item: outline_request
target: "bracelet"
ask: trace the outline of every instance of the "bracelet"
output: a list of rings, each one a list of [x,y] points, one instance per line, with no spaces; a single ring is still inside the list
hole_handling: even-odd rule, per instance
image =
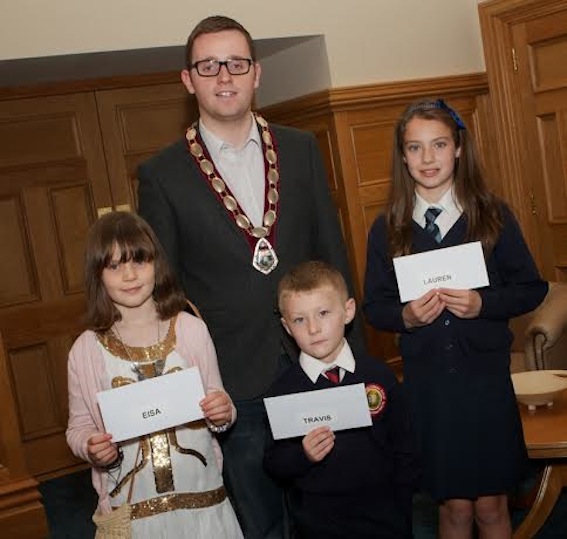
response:
[[[119,447],[118,450],[118,454],[116,459],[111,463],[107,465],[101,466],[97,466],[101,469],[107,471],[111,471],[120,467],[122,463],[124,456],[123,451],[121,447]]]
[[[222,425],[218,426],[216,425],[208,419],[206,419],[207,426],[210,431],[214,433],[221,433],[225,432],[229,429],[231,425],[230,421],[229,421]]]

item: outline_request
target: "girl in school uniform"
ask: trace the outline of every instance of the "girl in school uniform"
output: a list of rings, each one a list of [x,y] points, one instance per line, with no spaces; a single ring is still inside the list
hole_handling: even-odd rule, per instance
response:
[[[440,99],[427,99],[412,104],[403,113],[396,126],[394,135],[391,192],[384,214],[378,217],[369,232],[364,307],[368,321],[377,329],[399,333],[405,384],[418,437],[423,467],[423,486],[439,503],[440,538],[471,538],[474,521],[483,539],[512,537],[506,494],[521,480],[527,458],[521,425],[509,372],[511,336],[508,320],[535,308],[545,297],[547,285],[540,277],[513,214],[507,206],[487,190],[469,131],[456,111]],[[400,300],[392,259],[399,256],[455,246],[472,241],[481,241],[490,285],[476,290],[460,290],[441,287],[429,291],[419,298],[404,304]]]

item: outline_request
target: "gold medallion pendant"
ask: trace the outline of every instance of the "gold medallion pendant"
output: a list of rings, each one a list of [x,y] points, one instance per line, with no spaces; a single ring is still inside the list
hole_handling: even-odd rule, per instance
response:
[[[272,246],[266,238],[260,238],[256,244],[253,255],[253,262],[252,264],[254,268],[262,273],[267,275],[277,267],[278,261],[277,255]]]

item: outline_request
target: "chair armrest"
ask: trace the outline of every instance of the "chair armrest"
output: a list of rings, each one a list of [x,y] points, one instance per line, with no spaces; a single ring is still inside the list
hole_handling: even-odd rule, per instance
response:
[[[545,360],[546,352],[554,346],[567,331],[567,283],[559,282],[550,282],[549,290],[543,302],[534,310],[532,319],[527,328],[525,348],[526,360],[526,368],[531,370],[548,368]]]

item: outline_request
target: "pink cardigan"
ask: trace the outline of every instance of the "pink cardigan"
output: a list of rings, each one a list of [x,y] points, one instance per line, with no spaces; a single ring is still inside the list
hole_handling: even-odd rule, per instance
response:
[[[105,432],[95,393],[111,388],[111,382],[94,332],[89,330],[81,334],[72,346],[69,356],[68,366],[69,420],[66,433],[67,443],[75,455],[91,463],[87,453],[87,441],[94,434]],[[208,330],[203,321],[189,314],[183,312],[178,315],[175,327],[177,352],[193,366],[198,366],[206,393],[215,390],[224,390],[218,367],[216,352]],[[107,474],[93,465],[92,472],[92,483],[99,496],[98,511],[104,514],[111,511],[106,481]],[[213,439],[214,448],[217,456],[219,466],[222,470],[222,454],[217,441]],[[236,419],[236,411],[233,404],[231,425]]]

